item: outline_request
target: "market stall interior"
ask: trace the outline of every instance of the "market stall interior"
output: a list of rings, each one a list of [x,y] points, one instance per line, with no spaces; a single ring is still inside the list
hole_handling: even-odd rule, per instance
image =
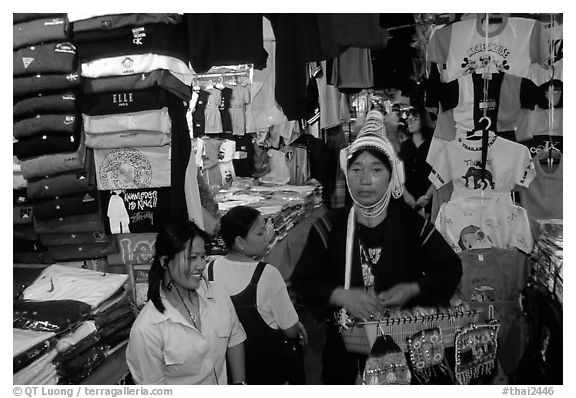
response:
[[[252,301],[269,327],[278,329],[279,308],[274,299],[288,294],[299,317],[298,328],[284,325],[303,342],[291,346],[293,370],[287,380],[293,384],[563,384],[563,14],[504,13],[306,14],[153,14],[13,13],[13,384],[134,384],[126,358],[131,329],[148,299],[148,272],[154,259],[156,236],[168,219],[191,220],[211,236],[206,243],[207,262],[230,255],[231,246],[241,258],[274,266],[254,279],[259,289],[270,289],[269,278],[277,278],[274,290]],[[220,231],[220,218],[237,205],[256,208],[264,221],[256,237],[244,231],[226,245]],[[219,381],[196,377],[194,365],[174,378],[175,366],[203,361],[194,349],[157,357],[167,380]],[[243,256],[252,239],[266,239],[263,255]],[[335,379],[329,368],[355,363],[345,378]],[[440,258],[449,260],[453,287],[445,279]],[[202,327],[183,319],[181,326],[202,334]],[[259,346],[248,334],[251,351]],[[236,365],[232,379],[243,378]],[[450,300],[425,300],[446,295]],[[227,338],[215,325],[217,336]]]

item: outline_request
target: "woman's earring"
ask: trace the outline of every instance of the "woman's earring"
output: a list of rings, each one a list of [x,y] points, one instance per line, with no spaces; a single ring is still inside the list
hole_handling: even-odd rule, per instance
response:
[[[173,290],[172,289],[173,285],[173,280],[171,280],[167,283],[166,288],[169,291]]]

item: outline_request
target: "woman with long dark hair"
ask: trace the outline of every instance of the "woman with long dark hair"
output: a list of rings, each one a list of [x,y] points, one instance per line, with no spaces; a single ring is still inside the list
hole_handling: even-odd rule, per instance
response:
[[[165,223],[159,232],[155,244],[155,255],[148,276],[148,300],[132,326],[126,355],[129,368],[135,382],[139,384],[245,384],[244,344],[246,336],[229,297],[217,284],[207,282],[203,275],[206,266],[205,244],[210,237],[190,220],[173,220]]]
[[[428,178],[432,168],[426,161],[426,159],[430,146],[433,130],[427,123],[426,111],[424,107],[411,107],[405,111],[402,118],[407,127],[406,130],[409,136],[400,146],[399,156],[404,164],[405,180],[403,197],[406,203],[412,208],[424,214],[430,214],[431,206],[431,200],[435,187],[431,183]]]

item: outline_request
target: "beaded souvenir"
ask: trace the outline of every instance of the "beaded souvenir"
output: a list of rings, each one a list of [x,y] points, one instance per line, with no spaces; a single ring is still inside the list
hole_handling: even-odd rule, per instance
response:
[[[411,373],[404,354],[400,348],[394,341],[391,336],[378,335],[366,363],[362,378],[362,384],[371,385],[389,385],[393,384],[404,385],[410,384],[411,380]]]
[[[407,339],[407,347],[412,368],[414,375],[419,382],[423,384],[429,384],[431,377],[448,374],[445,362],[444,348],[441,331],[436,327],[416,333]]]
[[[459,384],[469,384],[472,379],[489,374],[494,369],[497,352],[497,335],[500,324],[498,320],[493,320],[486,324],[471,324],[460,330],[456,333],[455,340],[455,368],[456,378]]]

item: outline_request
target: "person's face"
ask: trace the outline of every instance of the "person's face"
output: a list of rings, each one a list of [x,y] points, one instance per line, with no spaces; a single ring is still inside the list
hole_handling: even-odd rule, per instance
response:
[[[268,241],[267,237],[264,217],[260,214],[244,238],[239,238],[237,242],[244,254],[251,257],[264,255]]]
[[[415,114],[409,114],[407,118],[406,119],[410,133],[414,134],[415,132],[419,132],[421,128],[421,120],[419,115]]]
[[[351,194],[361,205],[368,206],[373,205],[382,199],[388,188],[390,180],[390,172],[384,164],[379,159],[367,152],[363,152],[352,162],[348,168],[348,182]]]
[[[192,290],[196,290],[200,285],[202,274],[206,266],[205,243],[202,238],[196,237],[190,242],[188,242],[183,250],[175,255],[168,265],[169,274],[176,285],[181,288]]]

